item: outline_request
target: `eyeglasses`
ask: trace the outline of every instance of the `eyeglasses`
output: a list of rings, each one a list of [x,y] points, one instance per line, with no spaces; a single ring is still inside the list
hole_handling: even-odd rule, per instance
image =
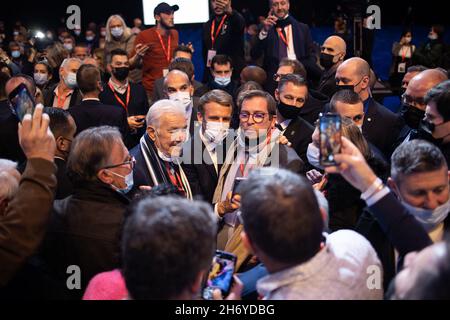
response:
[[[258,124],[263,123],[265,119],[268,114],[266,113],[258,113],[250,114],[245,112],[241,112],[239,115],[239,118],[242,123],[246,123],[252,118],[255,123]]]
[[[423,98],[415,98],[410,96],[406,94],[403,94],[402,97],[402,102],[405,104],[412,106],[420,106],[425,107],[426,105],[425,99]]]
[[[135,157],[129,156],[128,160],[122,163],[115,165],[114,165],[103,167],[103,169],[110,169],[123,166],[126,165],[130,165],[131,169],[135,169],[134,168],[136,164],[136,159],[134,158]]]

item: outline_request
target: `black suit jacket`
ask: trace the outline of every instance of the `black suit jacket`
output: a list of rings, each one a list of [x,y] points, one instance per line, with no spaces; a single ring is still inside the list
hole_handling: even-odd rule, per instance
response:
[[[309,26],[298,21],[291,16],[287,19],[290,19],[292,24],[293,39],[296,57],[305,67],[308,73],[308,78],[314,81],[318,81],[322,73],[315,60],[314,46]],[[264,54],[264,68],[268,75],[274,75],[278,68],[280,61],[279,51],[280,39],[275,27],[269,30],[268,35],[264,40],[260,40],[258,35],[256,43],[251,52],[252,58],[256,60],[262,55]]]
[[[147,115],[149,109],[149,105],[147,95],[145,89],[141,84],[137,84],[129,82],[130,91],[130,99],[127,112],[127,116]],[[101,102],[106,105],[115,105],[123,109],[123,106],[119,103],[109,85],[106,85],[99,97]],[[139,140],[145,132],[146,128],[145,123],[144,126],[138,130],[134,131],[129,130],[125,144],[129,150],[139,143]],[[123,95],[116,93],[120,99],[124,102],[126,101],[126,93]]]
[[[73,193],[73,186],[67,175],[67,165],[66,161],[59,158],[54,158],[54,162],[57,167],[57,171],[56,175],[57,181],[57,187],[56,191],[55,200],[60,200],[65,198],[69,196]]]
[[[369,98],[369,106],[363,124],[362,131],[367,140],[373,144],[389,159],[397,143],[401,131],[404,126],[404,120],[399,115],[395,114],[385,107],[377,102],[373,98]]]
[[[295,150],[297,154],[305,164],[308,163],[307,156],[306,157],[308,146],[312,141],[312,135],[314,131],[314,127],[306,121],[300,117],[296,119],[292,120],[284,132],[284,135],[289,141],[292,145],[291,147]]]
[[[330,70],[325,71],[322,75],[317,91],[325,95],[330,99],[332,98],[332,97],[338,90],[336,83],[335,77],[337,69],[337,66],[333,66]]]
[[[68,110],[74,119],[77,126],[77,134],[89,128],[103,126],[108,126],[117,127],[125,140],[129,131],[127,119],[127,113],[123,107],[112,105],[105,105],[96,100],[87,100],[80,102],[82,103]]]
[[[326,96],[314,90],[310,90],[306,101],[300,112],[300,117],[307,121],[307,122],[313,126],[315,125],[320,113],[324,112],[325,106],[329,100]]]
[[[43,91],[44,103],[44,105],[48,107],[52,107],[53,105],[55,96],[54,91],[58,84],[58,83],[53,84],[55,85],[50,86]],[[75,106],[80,104],[82,100],[82,97],[80,92],[79,89],[74,89],[74,91],[71,97],[70,98],[69,109]]]
[[[226,143],[217,147],[216,149],[218,162],[217,172],[210,155],[205,145],[201,139],[199,133],[202,127],[198,126],[192,139],[185,144],[183,151],[183,169],[189,181],[193,194],[199,197],[211,204],[218,181],[218,174],[219,174],[226,156]]]
[[[26,160],[25,156],[19,143],[18,132],[18,124],[19,122],[17,118],[13,113],[9,105],[6,100],[0,102],[0,159],[6,159],[17,162],[21,163]]]

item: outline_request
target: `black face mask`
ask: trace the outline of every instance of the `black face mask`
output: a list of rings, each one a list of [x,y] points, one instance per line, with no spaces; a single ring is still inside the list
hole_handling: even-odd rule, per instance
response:
[[[129,68],[127,67],[121,67],[119,68],[114,68],[113,73],[114,76],[117,80],[122,81],[126,79],[128,77],[129,73]]]
[[[425,116],[425,111],[421,110],[410,105],[405,105],[403,106],[402,107],[403,111],[402,116],[409,127],[413,129],[418,129],[421,123],[421,122]]]
[[[354,93],[354,90],[355,86],[351,85],[336,85],[338,91],[347,90],[353,91]]]
[[[283,118],[288,119],[296,119],[299,115],[301,110],[302,109],[294,106],[288,105],[280,101],[277,106],[278,110]]]
[[[327,70],[331,69],[331,68],[335,63],[333,62],[334,58],[334,56],[329,54],[323,53],[321,53],[320,60],[320,64]]]

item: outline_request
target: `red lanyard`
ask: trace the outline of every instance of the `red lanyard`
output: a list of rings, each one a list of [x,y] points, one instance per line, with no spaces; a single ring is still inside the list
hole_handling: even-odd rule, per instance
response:
[[[170,63],[171,59],[171,36],[169,33],[168,38],[168,44],[167,51],[163,41],[162,36],[156,31],[158,37],[160,42],[165,56],[166,56],[168,63]]]
[[[280,38],[286,45],[286,47],[289,47],[289,43],[287,38],[286,38],[282,32],[282,29],[281,28],[277,28],[277,31]]]
[[[405,62],[406,58],[406,52],[408,52],[403,49],[406,47],[402,47],[402,52],[403,50],[402,57],[402,62]],[[409,50],[411,50],[411,47],[409,47]]]
[[[168,163],[166,161],[165,165],[170,179],[172,184],[177,187],[180,191],[185,192],[184,189],[183,184],[179,175],[174,169],[170,167]]]
[[[265,142],[265,146],[267,146],[270,142],[271,141],[272,133],[273,129],[271,129],[268,134]],[[240,167],[241,176],[244,177],[245,177],[244,172],[245,174],[245,170],[246,164],[242,164],[241,162]],[[249,173],[250,172],[252,168],[250,168],[247,173]]]
[[[213,20],[211,30],[211,35],[212,49],[214,49],[216,39],[217,39],[227,18],[227,15],[223,15],[225,16],[223,17],[216,32],[215,31],[215,19]]]
[[[116,99],[124,108],[127,112],[128,114],[128,107],[130,99],[130,89],[128,84],[127,90],[126,103],[124,103],[116,93],[115,89],[114,88],[110,82],[109,85],[109,86],[113,93]]]
[[[61,99],[59,95],[57,95],[57,108],[63,108],[65,107],[65,103],[67,99],[70,95],[70,93],[65,96],[66,97],[61,97]]]

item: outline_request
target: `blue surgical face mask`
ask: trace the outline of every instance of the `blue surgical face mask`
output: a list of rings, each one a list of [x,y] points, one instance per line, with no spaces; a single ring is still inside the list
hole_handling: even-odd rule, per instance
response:
[[[11,56],[14,58],[19,58],[21,56],[21,52],[17,50],[15,50],[11,52]]]
[[[131,173],[126,176],[123,176],[109,170],[107,171],[109,171],[113,174],[119,177],[124,179],[126,186],[126,188],[122,189],[119,188],[113,185],[112,184],[113,188],[120,192],[124,194],[126,194],[130,192],[134,185],[134,182],[133,171],[129,172]]]
[[[440,206],[433,210],[431,210],[415,207],[409,204],[402,200],[402,204],[409,212],[409,213],[415,217],[417,221],[419,221],[426,230],[428,232],[433,230],[446,219],[450,210],[450,198],[446,203]]]
[[[228,86],[231,82],[231,77],[215,77],[214,81],[220,86],[224,87]]]
[[[66,78],[64,78],[64,81],[67,87],[71,89],[75,89],[77,86],[77,81],[76,74],[72,72],[68,73]]]
[[[113,37],[118,38],[119,38],[123,35],[124,31],[125,30],[121,27],[115,27],[111,29],[111,33]]]

